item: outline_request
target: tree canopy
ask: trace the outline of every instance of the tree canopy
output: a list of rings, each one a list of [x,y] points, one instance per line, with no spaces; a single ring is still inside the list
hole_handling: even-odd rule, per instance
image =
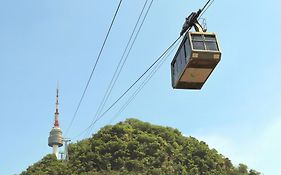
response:
[[[218,153],[215,149],[210,149],[206,143],[198,140],[193,137],[184,137],[179,130],[173,128],[154,125],[134,119],[127,119],[126,121],[118,123],[115,125],[106,125],[90,138],[69,145],[69,161],[65,162],[61,160],[57,160],[54,155],[47,155],[42,160],[27,168],[21,175],[42,175],[46,174],[55,175],[121,175],[129,174],[136,175],[140,174],[155,175],[168,175],[172,174],[189,175],[261,175],[257,171],[250,169],[245,165],[240,163],[238,167],[233,166],[231,160]]]

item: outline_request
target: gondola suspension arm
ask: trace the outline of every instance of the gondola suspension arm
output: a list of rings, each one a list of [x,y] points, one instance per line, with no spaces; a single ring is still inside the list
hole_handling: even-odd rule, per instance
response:
[[[193,26],[195,29],[195,31],[200,32],[206,32],[206,29],[203,29],[203,28],[199,22],[198,23],[198,18],[207,6],[211,1],[212,0],[208,0],[208,1],[204,6],[203,8],[198,10],[197,12],[193,12],[185,19],[185,23],[183,25],[182,29],[180,33],[180,37],[181,36],[191,29]]]

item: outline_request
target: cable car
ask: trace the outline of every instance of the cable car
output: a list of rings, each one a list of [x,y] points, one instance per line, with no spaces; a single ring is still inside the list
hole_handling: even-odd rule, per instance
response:
[[[182,30],[181,35],[185,33],[184,37],[171,63],[172,88],[177,89],[201,89],[204,84],[215,68],[219,62],[221,58],[221,53],[218,41],[215,33],[207,32],[202,27],[198,22],[197,18],[201,12],[200,11],[196,13],[194,12],[187,18]],[[196,31],[192,32],[188,31],[187,32],[183,31],[190,29],[193,25]]]

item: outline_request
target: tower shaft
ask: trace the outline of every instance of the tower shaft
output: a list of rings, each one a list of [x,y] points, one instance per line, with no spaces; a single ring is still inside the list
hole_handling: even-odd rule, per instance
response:
[[[53,145],[52,149],[53,147],[53,154],[55,154],[55,155],[58,159],[59,155],[59,149],[58,145]]]

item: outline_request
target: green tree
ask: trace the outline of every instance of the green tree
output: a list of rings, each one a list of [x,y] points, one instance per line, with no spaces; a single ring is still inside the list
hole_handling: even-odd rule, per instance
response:
[[[134,119],[127,119],[126,121],[118,123],[115,125],[108,125],[101,129],[89,139],[85,139],[73,144],[69,144],[69,162],[63,162],[56,159],[55,155],[47,155],[42,160],[27,168],[21,175],[95,175],[125,175],[129,174],[134,175],[144,174],[167,175],[173,174],[190,175],[259,175],[259,173],[253,170],[248,171],[248,167],[241,163],[237,168],[232,165],[231,161],[220,154],[214,149],[209,149],[208,145],[204,142],[200,141],[193,137],[185,137],[176,129],[154,125]]]

